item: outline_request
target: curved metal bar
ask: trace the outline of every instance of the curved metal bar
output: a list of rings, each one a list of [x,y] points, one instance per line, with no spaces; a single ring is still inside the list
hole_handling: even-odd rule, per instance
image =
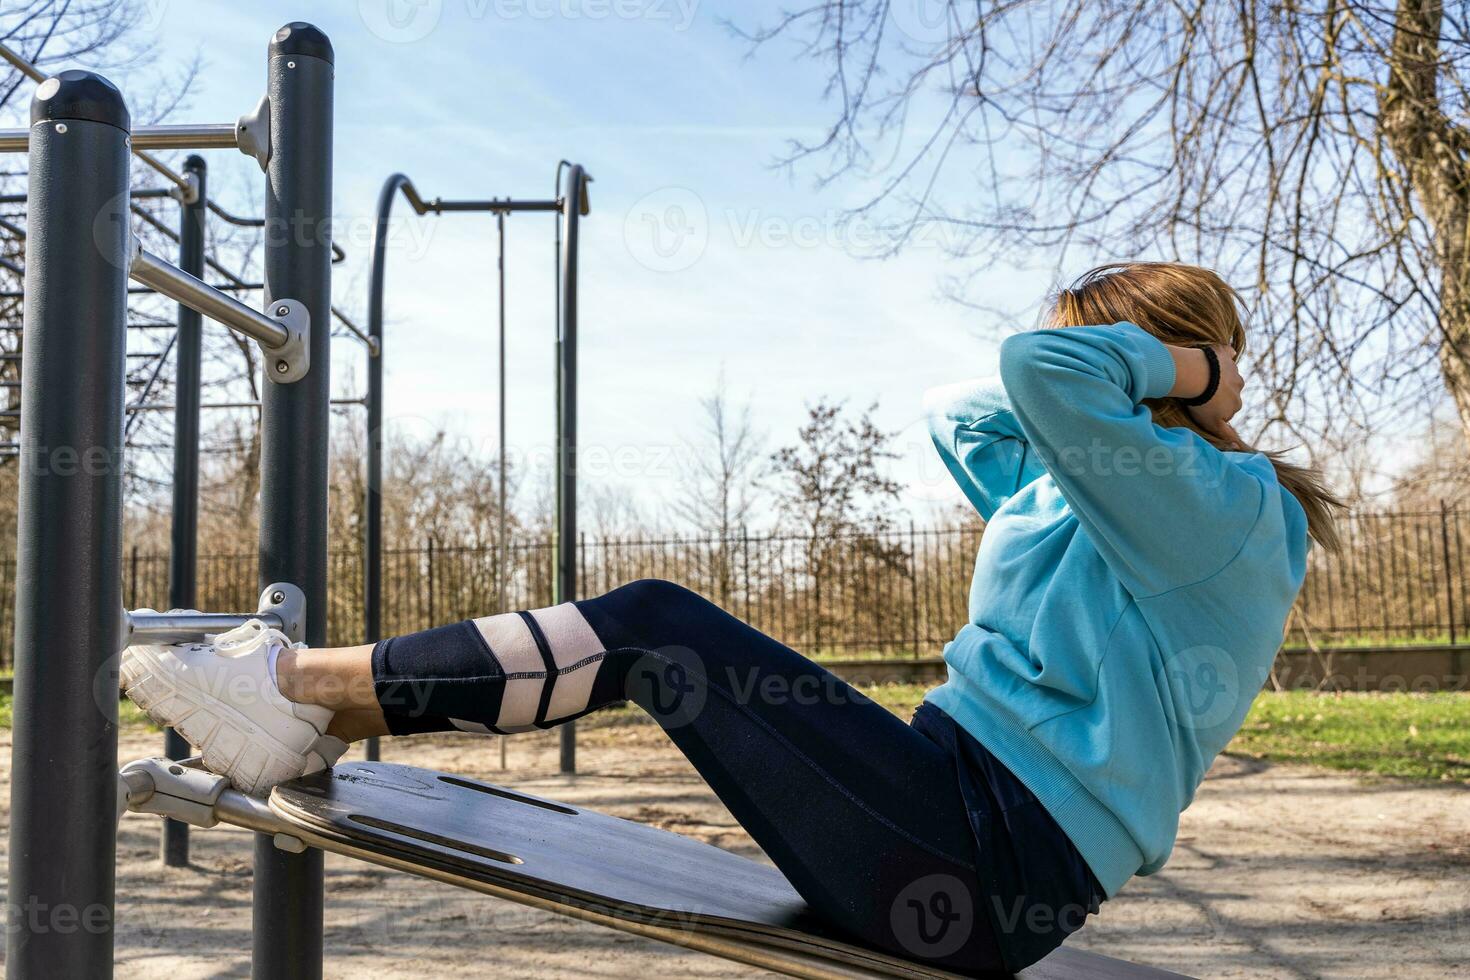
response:
[[[230,224],[242,227],[262,228],[265,224],[264,218],[249,218],[233,214],[214,201],[209,199],[207,206],[210,212]],[[347,254],[334,240],[331,244],[334,265],[345,260]]]
[[[374,353],[367,365],[366,421],[367,425],[364,560],[364,613],[363,626],[365,642],[376,642],[381,636],[382,486],[383,363],[384,311],[388,226],[394,199],[401,191],[418,214],[426,214],[426,209],[412,182],[404,173],[394,173],[385,180],[377,200],[371,258],[367,334]],[[367,742],[367,759],[376,760],[379,755],[377,738]]]

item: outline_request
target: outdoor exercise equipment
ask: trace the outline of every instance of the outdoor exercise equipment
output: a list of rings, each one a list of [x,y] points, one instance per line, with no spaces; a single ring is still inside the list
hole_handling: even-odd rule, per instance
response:
[[[320,978],[322,970],[322,855],[327,850],[713,954],[805,977],[929,977],[945,975],[838,939],[816,926],[778,872],[667,833],[447,774],[380,763],[352,763],[275,788],[267,801],[243,796],[190,760],[142,760],[117,770],[117,654],[128,642],[197,640],[257,617],[314,646],[325,641],[327,461],[329,398],[330,240],[333,50],[324,33],[296,22],[275,33],[268,55],[268,105],[234,130],[238,145],[265,165],[267,226],[299,230],[264,238],[264,312],[256,311],[137,247],[129,225],[129,115],[121,93],[99,75],[72,70],[40,84],[31,111],[23,376],[7,969],[16,978],[92,978],[112,975],[116,820],[128,808],[206,827],[223,821],[255,832],[253,975],[260,978]],[[121,596],[122,465],[129,275],[256,341],[263,350],[260,565],[263,589],[258,610],[241,613],[126,613]],[[1024,974],[1034,978],[1159,977],[1168,974],[1064,949]],[[575,404],[575,368],[563,353],[559,404],[568,415]],[[574,343],[575,295],[563,294],[562,342]],[[179,145],[181,130],[143,132],[138,145]],[[224,139],[222,127],[186,127],[208,146]],[[564,206],[579,211],[580,178],[574,177]],[[568,480],[575,475],[569,442],[563,449]],[[568,484],[559,506],[568,513],[574,502]]]
[[[126,803],[134,810],[212,826],[220,822],[271,835],[279,848],[318,848],[533,907],[792,976],[815,978],[857,977],[942,978],[956,975],[858,945],[834,933],[811,915],[785,878],[776,869],[673,833],[456,775],[385,762],[346,763],[277,787],[265,801],[228,789],[228,781],[193,766],[156,759],[133,762],[121,774]],[[1179,975],[1064,947],[1018,975],[1029,980],[1161,980]]]
[[[248,282],[206,255],[207,214],[236,226],[262,228],[266,220],[235,215],[208,196],[205,159],[191,154],[177,173],[145,151],[149,148],[237,148],[263,163],[268,155],[267,141],[255,137],[268,133],[269,100],[263,98],[254,110],[232,125],[166,126],[135,132],[131,146],[135,155],[172,183],[168,188],[132,188],[129,195],[132,215],[178,245],[178,271],[186,282],[203,279],[207,267],[224,280],[213,287],[223,292],[254,291],[264,284]],[[197,607],[196,591],[200,410],[258,409],[258,402],[215,402],[202,405],[202,313],[183,302],[178,304],[175,330],[163,347],[142,356],[153,363],[138,395],[126,406],[125,443],[143,412],[173,412],[171,539],[167,602],[172,609]],[[174,820],[162,824],[160,855],[165,866],[188,865],[188,826]],[[171,353],[174,359],[176,400],[172,405],[149,401]],[[177,232],[139,204],[144,199],[176,200],[181,211]],[[44,73],[8,45],[0,44],[0,57],[37,84],[46,81]],[[370,359],[376,352],[367,335],[343,312],[333,305],[333,319],[367,346]],[[186,758],[192,749],[173,730],[165,730],[165,754],[171,758]],[[0,134],[0,151],[25,151],[29,142],[29,131]],[[0,228],[23,242],[26,229],[0,219]],[[27,193],[0,195],[0,204],[25,204]],[[20,443],[0,444],[0,458],[15,458]],[[165,322],[129,324],[129,329],[156,330],[166,327]],[[364,405],[363,399],[332,399],[332,405]],[[345,260],[345,252],[333,242],[333,262]],[[128,288],[129,295],[159,292],[149,287]],[[4,327],[19,334],[20,326]],[[11,268],[23,277],[24,268]]]
[[[129,153],[154,144],[159,130],[132,132],[125,102],[117,89],[99,75],[71,70],[40,83],[23,143],[30,154],[26,250],[14,739],[7,969],[15,976],[103,977],[111,973],[116,757],[116,652],[121,649],[121,470],[128,275],[256,340],[266,365],[262,410],[260,570],[263,582],[289,582],[302,589],[307,609],[303,639],[325,641],[326,515],[329,394],[330,240],[332,49],[324,35],[307,25],[289,25],[272,38],[268,61],[269,132],[251,131],[244,148],[266,162],[266,227],[304,231],[264,236],[265,312],[255,311],[135,246],[129,219]],[[319,971],[321,940],[321,853],[281,853],[266,839],[256,843],[254,959],[261,976],[296,976]],[[81,929],[60,929],[46,915],[91,916]],[[201,141],[215,146],[224,129],[216,126]]]
[[[498,511],[501,524],[497,542],[497,583],[503,597],[506,580],[506,313],[505,220],[508,214],[530,212],[554,213],[557,221],[555,257],[556,333],[555,353],[556,483],[554,603],[576,597],[576,386],[580,220],[591,211],[586,189],[592,179],[581,165],[563,161],[557,166],[554,198],[541,200],[494,199],[425,200],[409,177],[399,172],[388,176],[377,199],[368,306],[369,334],[377,354],[368,366],[368,425],[364,557],[364,636],[368,643],[381,639],[383,357],[387,238],[393,203],[401,193],[417,216],[457,213],[494,213],[497,222],[498,342]],[[560,764],[563,773],[575,773],[575,725],[562,725]],[[370,761],[379,758],[378,738],[368,739],[367,756]],[[563,193],[563,170],[567,173],[566,189]]]

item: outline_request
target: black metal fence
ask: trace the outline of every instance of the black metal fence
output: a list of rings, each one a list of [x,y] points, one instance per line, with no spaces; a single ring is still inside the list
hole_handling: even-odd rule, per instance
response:
[[[595,594],[643,577],[669,578],[702,593],[752,624],[809,655],[858,658],[935,656],[966,619],[970,575],[982,532],[972,528],[921,528],[912,526],[851,533],[817,542],[785,534],[742,534],[729,538],[671,535],[581,540],[579,577],[583,594]],[[1435,511],[1355,512],[1343,520],[1344,551],[1334,556],[1315,549],[1286,641],[1288,647],[1313,642],[1328,647],[1415,644],[1470,644],[1470,584],[1466,575],[1467,515],[1446,506]],[[501,555],[495,548],[460,547],[429,541],[415,548],[384,551],[383,629],[389,635],[509,609],[536,607],[551,601],[554,553],[551,539],[512,543]],[[198,566],[200,604],[212,611],[250,611],[256,603],[256,555],[200,555]],[[330,554],[329,635],[331,643],[354,643],[362,640],[362,562],[356,550]],[[133,551],[124,563],[124,591],[129,607],[158,606],[167,596],[168,556]],[[14,560],[0,561],[0,668],[11,664]]]

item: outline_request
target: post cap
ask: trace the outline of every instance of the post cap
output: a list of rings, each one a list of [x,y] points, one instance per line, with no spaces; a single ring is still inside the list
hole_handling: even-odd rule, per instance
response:
[[[314,25],[304,22],[291,22],[280,28],[275,34],[270,45],[270,53],[272,57],[280,55],[307,56],[323,60],[330,64],[334,64],[334,51],[328,36]]]
[[[42,82],[36,90],[31,105],[31,124],[50,121],[83,120],[108,124],[126,132],[130,131],[130,116],[123,95],[115,85],[101,75],[89,71],[72,69],[60,72]]]

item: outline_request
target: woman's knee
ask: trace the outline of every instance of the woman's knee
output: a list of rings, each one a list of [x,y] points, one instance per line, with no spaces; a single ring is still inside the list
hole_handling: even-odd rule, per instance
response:
[[[677,609],[684,609],[713,605],[708,600],[691,590],[670,581],[653,578],[647,578],[628,583],[606,594],[604,598],[625,604],[651,610],[663,611]]]

